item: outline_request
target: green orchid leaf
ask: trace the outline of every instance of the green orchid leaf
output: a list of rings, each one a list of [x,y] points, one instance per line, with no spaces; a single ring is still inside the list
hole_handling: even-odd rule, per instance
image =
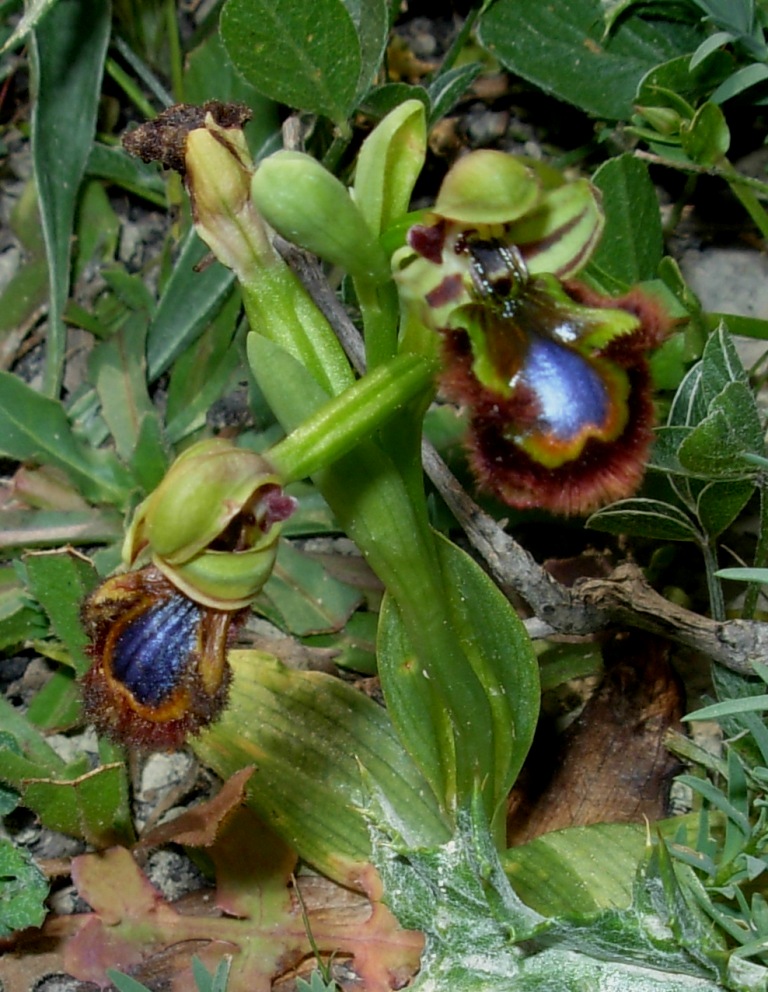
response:
[[[193,747],[200,760],[223,778],[254,762],[258,768],[249,786],[249,804],[308,862],[341,883],[355,885],[360,868],[370,859],[370,842],[362,810],[364,795],[362,771],[388,798],[411,845],[420,846],[447,839],[448,831],[429,787],[403,748],[385,710],[351,686],[323,673],[292,671],[262,652],[232,651],[229,656],[234,675],[229,705],[219,721],[193,741]]]
[[[647,854],[647,828],[639,824],[596,824],[553,831],[525,844],[509,849],[501,856],[504,869],[515,891],[526,904],[546,916],[588,916],[609,908],[627,908],[632,900],[634,877],[642,860]]]
[[[222,38],[232,61],[244,77],[258,90],[275,101],[329,118],[342,128],[347,129],[347,116],[354,106],[363,69],[361,46],[353,19],[342,0],[317,0],[310,5],[295,4],[290,0],[228,0],[222,12],[220,29]],[[366,59],[370,58],[377,44],[376,30],[372,28],[370,35],[366,32]],[[361,20],[364,6],[360,3]]]
[[[439,538],[437,547],[453,634],[463,646],[467,662],[479,682],[489,706],[488,719],[470,721],[471,729],[463,738],[463,747],[477,755],[476,782],[485,784],[487,807],[495,814],[500,811],[528,751],[536,725],[539,698],[538,665],[525,629],[505,597],[473,560],[449,541]],[[444,724],[436,726],[431,718],[433,704],[430,674],[413,666],[414,653],[402,624],[402,614],[390,598],[383,605],[378,644],[379,668],[389,711],[405,745],[420,767],[432,769],[428,777],[434,782],[444,758],[439,749],[454,744],[443,740]],[[491,764],[482,766],[480,756],[486,752],[488,739],[492,739]]]

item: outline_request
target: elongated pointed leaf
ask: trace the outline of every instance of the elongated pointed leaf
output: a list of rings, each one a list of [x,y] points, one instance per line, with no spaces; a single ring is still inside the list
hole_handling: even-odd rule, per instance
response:
[[[681,510],[671,505],[652,499],[635,498],[619,501],[592,515],[587,522],[587,526],[594,529],[619,534],[628,534],[663,540],[688,541],[700,542],[701,536],[692,520]]]
[[[160,375],[199,337],[233,291],[235,277],[231,271],[216,261],[197,272],[196,266],[206,257],[207,248],[191,228],[183,240],[172,274],[165,287],[147,332],[147,361],[149,381],[153,381]]]
[[[56,4],[36,27],[32,48],[36,85],[36,97],[32,118],[32,148],[48,265],[51,303],[48,324],[45,388],[48,395],[57,396],[62,378],[65,348],[65,331],[62,315],[69,288],[72,235],[78,193],[94,138],[102,73],[111,27],[111,6],[108,0],[68,0]]]
[[[112,452],[93,449],[87,446],[75,436],[61,404],[36,392],[17,377],[5,372],[0,372],[0,452],[13,459],[54,465],[61,469],[87,499],[96,502],[113,502],[119,505],[125,500],[132,484],[127,472],[119,463]]]

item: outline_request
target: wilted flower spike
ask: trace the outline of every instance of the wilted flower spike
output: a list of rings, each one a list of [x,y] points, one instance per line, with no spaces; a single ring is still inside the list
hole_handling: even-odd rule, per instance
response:
[[[87,717],[105,736],[141,749],[165,750],[180,747],[189,734],[193,734],[216,718],[226,701],[229,679],[226,655],[229,632],[242,614],[209,609],[183,596],[157,569],[150,567],[111,578],[101,585],[83,605],[83,622],[91,638],[90,653],[94,662],[83,681],[83,697]]]

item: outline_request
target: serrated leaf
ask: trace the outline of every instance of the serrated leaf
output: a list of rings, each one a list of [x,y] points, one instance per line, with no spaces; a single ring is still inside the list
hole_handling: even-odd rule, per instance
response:
[[[361,46],[353,21],[342,0],[313,0],[313,4],[297,4],[291,0],[228,0],[222,12],[220,27],[221,35],[231,59],[243,76],[265,95],[289,106],[328,117],[344,130],[348,129],[347,118],[354,105],[362,68]]]
[[[535,0],[498,0],[482,17],[479,30],[480,42],[509,69],[548,92],[596,116],[611,119],[628,119],[632,114],[636,90],[642,77],[660,62],[694,48],[701,36],[681,24],[645,22],[637,16],[628,16],[606,41],[602,34],[601,13],[599,0],[570,0],[566,3],[545,4]]]
[[[10,840],[3,837],[0,841],[0,938],[7,937],[15,931],[40,926],[46,916],[47,908],[44,903],[49,891],[48,881],[27,852],[14,846]]]
[[[688,541],[701,542],[702,537],[692,521],[683,511],[669,504],[651,499],[636,498],[619,501],[593,514],[587,521],[586,527],[611,533],[645,537],[659,540]]]
[[[590,266],[595,266],[616,280],[628,286],[655,277],[663,252],[663,242],[658,199],[646,165],[631,155],[624,154],[607,162],[598,169],[592,178],[593,183],[602,193],[606,224],[600,241],[590,261]]]
[[[85,650],[88,640],[80,620],[80,612],[83,601],[99,582],[99,577],[90,561],[73,551],[30,554],[24,559],[31,593],[40,603],[50,619],[53,630],[69,651],[76,673],[82,676],[91,664]]]

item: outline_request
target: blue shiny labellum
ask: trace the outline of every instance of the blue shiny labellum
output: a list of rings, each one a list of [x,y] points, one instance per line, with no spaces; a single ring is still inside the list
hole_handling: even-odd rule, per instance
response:
[[[570,441],[576,438],[589,426],[601,427],[606,421],[610,408],[610,398],[606,384],[597,372],[582,355],[549,339],[532,335],[520,378],[535,394],[540,414],[540,427],[562,441]]]
[[[110,659],[112,675],[125,686],[140,704],[156,706],[169,696],[178,685],[190,661],[190,656],[196,647],[198,628],[201,620],[200,609],[193,601],[181,596],[174,596],[151,607],[128,623],[115,642]]]

